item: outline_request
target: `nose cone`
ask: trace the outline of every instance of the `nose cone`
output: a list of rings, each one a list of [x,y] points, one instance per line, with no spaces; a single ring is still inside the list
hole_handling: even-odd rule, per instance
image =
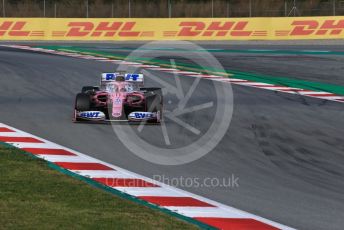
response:
[[[112,99],[112,113],[111,113],[113,117],[118,118],[122,116],[123,104],[123,98],[121,94],[120,93],[116,93]]]
[[[117,88],[116,92],[111,93],[111,96],[110,96],[112,103],[112,109],[111,113],[112,117],[117,118],[121,118],[123,114],[123,103],[126,97],[127,93],[125,89],[125,84],[124,84],[121,82],[116,82],[116,88]]]

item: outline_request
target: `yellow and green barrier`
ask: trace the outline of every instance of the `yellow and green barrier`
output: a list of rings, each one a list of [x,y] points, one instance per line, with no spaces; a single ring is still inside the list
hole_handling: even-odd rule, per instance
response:
[[[108,19],[102,18],[95,19],[75,18],[4,18],[0,19],[0,40],[66,40],[95,41],[123,41],[130,40],[134,41],[147,40],[282,40],[305,39],[344,39],[344,16],[334,17],[282,17],[276,18],[272,17],[266,18],[179,18],[169,19],[163,18],[141,19],[129,18],[131,19],[113,18]]]

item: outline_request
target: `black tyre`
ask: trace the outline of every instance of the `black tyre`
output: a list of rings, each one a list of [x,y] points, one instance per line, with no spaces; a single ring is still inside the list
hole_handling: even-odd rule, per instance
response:
[[[82,88],[81,92],[84,93],[88,92],[89,91],[94,91],[92,90],[97,91],[99,90],[99,87],[95,86],[86,86],[82,87]]]
[[[90,106],[91,104],[90,100],[90,96],[84,93],[79,93],[78,95],[77,93],[75,104],[75,109],[78,111],[86,111],[90,110]]]
[[[162,117],[163,103],[163,97],[162,92],[160,88],[157,88],[157,89],[153,91],[149,91],[145,94],[146,96],[146,108],[147,112],[158,112],[159,116],[159,117],[157,120],[159,123]]]

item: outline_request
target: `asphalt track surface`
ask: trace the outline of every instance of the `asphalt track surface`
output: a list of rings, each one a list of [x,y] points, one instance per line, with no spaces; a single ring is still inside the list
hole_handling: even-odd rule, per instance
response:
[[[83,85],[97,85],[101,72],[114,70],[114,64],[37,53],[1,47],[0,50],[1,122],[132,171],[150,177],[157,175],[173,178],[187,177],[192,178],[227,178],[232,175],[239,178],[239,187],[228,188],[220,187],[180,187],[183,189],[298,229],[342,229],[344,224],[344,111],[344,105],[339,103],[274,92],[241,86],[232,86],[234,97],[233,117],[229,128],[224,137],[215,149],[197,161],[177,166],[163,166],[147,162],[130,152],[118,139],[109,125],[72,124],[71,119],[72,109],[75,95]],[[277,70],[289,75],[299,73],[320,79],[334,76],[333,84],[343,84],[343,65],[338,66],[338,57],[325,56],[333,61],[325,60],[335,67],[320,73],[313,73],[314,68],[321,64],[312,62],[313,56],[301,56],[296,63],[286,70]],[[209,88],[209,81],[202,78],[192,100],[196,103],[200,100],[215,99]],[[173,136],[186,141],[192,141],[193,136],[178,125],[171,122],[168,127]],[[185,117],[188,121],[198,126],[200,130],[207,128],[209,115]],[[271,71],[271,64],[251,54],[249,59],[255,58],[255,62],[264,73]],[[181,77],[182,85],[186,88],[192,84],[193,79]],[[241,57],[239,69],[245,72],[247,66],[245,57]],[[221,63],[232,63],[232,55],[222,57]],[[155,72],[159,78],[172,82],[173,78]],[[145,128],[147,133],[154,132],[161,127],[153,126]],[[164,100],[174,102],[175,98],[167,94]],[[146,85],[156,84],[147,79]]]
[[[230,70],[247,72],[282,77],[290,77],[296,79],[312,81],[333,84],[344,85],[343,71],[344,55],[328,55],[326,51],[340,52],[344,52],[344,46],[336,45],[296,45],[292,46],[278,45],[220,45],[216,44],[205,44],[201,45],[204,49],[210,51],[222,65],[225,69]],[[104,45],[74,44],[83,47],[89,50],[102,51],[117,54],[127,55],[131,52],[139,47],[137,44],[128,44],[122,45]],[[153,56],[161,53],[165,54],[168,53],[169,57],[163,59],[174,58],[178,59],[178,53],[181,51],[171,49],[170,51],[151,50]],[[319,51],[320,55],[303,55],[301,51],[310,52]],[[272,51],[276,52],[276,54],[268,54]],[[191,61],[183,60],[184,63],[188,63]],[[164,48],[164,45],[158,46],[154,46]]]

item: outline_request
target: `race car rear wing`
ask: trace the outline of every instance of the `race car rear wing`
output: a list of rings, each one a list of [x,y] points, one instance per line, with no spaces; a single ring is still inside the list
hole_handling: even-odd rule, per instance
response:
[[[125,81],[129,82],[138,83],[142,83],[144,82],[144,78],[143,74],[131,73],[119,74],[121,73],[102,73],[101,82],[107,82],[116,81],[116,77],[120,76],[120,75],[125,77]]]
[[[133,73],[102,73],[100,84],[100,85],[102,88],[106,86],[108,83],[116,81],[116,78],[119,76],[124,76],[126,82],[130,82],[136,90],[137,90],[142,87],[144,87],[144,78],[143,74]]]

